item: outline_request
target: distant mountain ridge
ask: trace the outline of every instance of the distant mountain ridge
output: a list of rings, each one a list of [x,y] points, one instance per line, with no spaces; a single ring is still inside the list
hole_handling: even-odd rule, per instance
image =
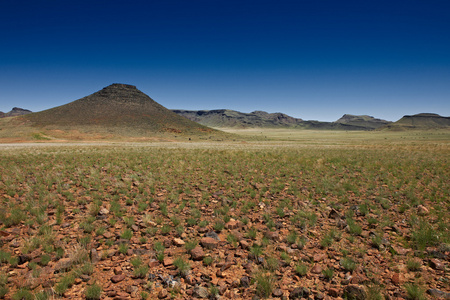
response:
[[[381,127],[389,124],[392,123],[392,122],[372,117],[373,116],[363,115],[358,115],[344,114],[341,118],[334,122],[336,123],[345,124],[349,125],[365,127],[366,128],[377,129]]]
[[[450,128],[450,117],[445,117],[438,114],[432,113],[420,113],[413,115],[405,115],[399,120],[386,126],[385,128],[394,130],[417,129],[435,129]]]
[[[292,117],[282,113],[269,113],[262,111],[256,111],[249,113],[244,113],[237,111],[225,109],[209,110],[183,110],[175,109],[171,111],[206,126],[218,128],[235,127],[247,128],[252,127],[281,128],[316,129],[343,130],[371,130],[379,128],[392,122],[366,116],[345,115],[335,122],[306,121],[302,119]]]
[[[10,112],[6,113],[0,111],[0,118],[9,117],[11,117],[23,115],[28,114],[33,112],[29,110],[16,107],[14,107]]]

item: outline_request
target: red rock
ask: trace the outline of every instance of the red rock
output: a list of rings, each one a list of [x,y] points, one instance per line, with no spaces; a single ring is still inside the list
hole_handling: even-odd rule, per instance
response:
[[[150,268],[154,268],[158,266],[159,265],[159,261],[154,259],[152,259],[151,261],[150,259],[149,266]]]
[[[118,274],[120,275],[116,275],[112,277],[111,276],[111,280],[113,283],[117,283],[124,280],[126,278],[125,274]]]
[[[203,259],[205,255],[203,250],[201,246],[196,246],[195,248],[191,250],[191,253],[190,253],[193,260],[201,260]]]
[[[166,257],[165,259],[164,257],[163,264],[165,266],[169,266],[173,265],[174,259],[170,257]]]
[[[278,288],[273,291],[273,296],[277,297],[281,297],[283,295],[283,291],[280,289]]]
[[[316,274],[320,274],[322,272],[322,268],[319,266],[321,265],[315,264],[311,270],[310,272]]]
[[[431,259],[430,261],[430,265],[433,269],[438,270],[444,270],[444,264],[438,259]]]
[[[367,299],[367,291],[365,287],[364,286],[356,285],[349,285],[344,288],[344,293],[348,295],[349,298],[357,300],[363,300]]]
[[[399,273],[393,273],[395,274],[391,277],[391,281],[396,285],[400,285],[401,283],[401,277]]]
[[[339,290],[336,288],[332,288],[334,287],[330,288],[329,287],[328,293],[330,296],[335,298],[340,296]]]
[[[218,241],[210,237],[203,237],[200,242],[203,247],[210,249],[216,248],[218,244]]]
[[[314,262],[318,262],[322,261],[328,257],[327,254],[323,253],[318,253],[314,255],[313,258]]]
[[[241,247],[243,248],[241,249],[248,250],[250,249],[250,245],[248,241],[244,240],[241,240],[240,243]]]
[[[240,224],[239,221],[237,221],[232,219],[227,223],[225,224],[225,228],[230,230],[238,228]]]
[[[62,270],[69,269],[72,265],[73,263],[71,259],[67,258],[61,258],[57,263],[54,268],[56,271],[60,271]]]
[[[177,246],[181,246],[185,245],[185,243],[182,239],[178,238],[174,238],[173,241],[173,243]]]
[[[122,274],[122,270],[121,267],[114,267],[113,271],[114,269],[114,274],[117,275],[118,275]]]

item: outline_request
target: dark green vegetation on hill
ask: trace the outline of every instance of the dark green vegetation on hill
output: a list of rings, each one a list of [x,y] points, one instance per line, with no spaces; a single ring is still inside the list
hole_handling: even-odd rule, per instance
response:
[[[232,110],[222,109],[217,110],[202,110],[198,111],[182,110],[171,110],[176,113],[201,124],[206,126],[218,128],[228,128],[232,127],[243,128],[287,128],[310,129],[337,130],[373,130],[390,123],[390,122],[368,116],[361,116],[345,115],[335,122],[308,121],[292,117],[282,113],[269,113],[262,111],[256,111],[249,113],[244,113]]]
[[[138,298],[157,299],[159,295],[173,295],[175,299],[210,298],[218,291],[224,298],[244,299],[269,298],[280,299],[280,290],[288,299],[340,297],[364,299],[423,298],[427,289],[435,293],[449,293],[450,193],[448,183],[450,177],[448,141],[410,141],[400,147],[395,143],[364,144],[362,139],[351,144],[334,146],[332,139],[325,145],[298,143],[286,147],[260,143],[232,144],[215,149],[214,144],[198,143],[195,149],[134,146],[101,146],[14,148],[0,148],[0,196],[2,207],[0,211],[0,293],[8,299],[22,299],[21,295],[28,293],[28,299],[47,299],[45,291],[71,299],[83,299],[95,282],[102,297],[116,295]]]

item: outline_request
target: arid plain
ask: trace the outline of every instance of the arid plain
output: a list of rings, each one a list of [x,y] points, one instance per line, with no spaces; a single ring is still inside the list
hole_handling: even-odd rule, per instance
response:
[[[196,142],[159,142],[147,143],[101,142],[5,144],[0,145],[0,194],[4,208],[1,212],[0,292],[3,297],[13,299],[131,299],[183,299],[206,298],[241,299],[269,298],[278,299],[401,299],[448,298],[450,294],[448,274],[450,246],[449,221],[450,135],[449,131],[359,132],[255,129],[251,130],[227,130],[245,136],[238,141]]]

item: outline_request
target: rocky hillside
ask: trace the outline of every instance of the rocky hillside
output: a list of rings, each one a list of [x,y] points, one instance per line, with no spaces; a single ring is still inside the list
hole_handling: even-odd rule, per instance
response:
[[[393,122],[375,118],[371,116],[365,115],[358,115],[344,114],[341,118],[334,122],[336,123],[356,126],[360,126],[366,128],[376,129],[389,124]]]
[[[236,127],[247,128],[254,127],[277,128],[319,129],[328,130],[373,130],[391,122],[378,119],[368,116],[359,116],[345,115],[335,122],[308,121],[292,117],[282,113],[269,113],[262,111],[256,111],[249,113],[243,113],[238,111],[222,109],[216,110],[201,110],[197,111],[187,110],[173,110],[173,112],[206,126],[218,128]]]
[[[393,123],[387,125],[383,128],[395,130],[414,129],[435,129],[450,128],[450,117],[441,116],[437,114],[431,113],[422,113],[414,115],[405,115],[399,120]]]
[[[108,132],[112,134],[117,133],[134,136],[146,136],[156,132],[162,133],[191,134],[204,134],[216,131],[182,117],[167,109],[139,90],[135,86],[123,84],[112,84],[95,93],[64,105],[47,110],[23,116],[23,118],[36,127],[56,129],[74,129],[92,132]]]
[[[32,113],[33,112],[29,110],[16,107],[14,107],[10,112],[6,113],[0,111],[0,118],[9,117],[11,117],[23,115]]]
[[[193,121],[206,126],[215,127],[289,127],[299,125],[303,122],[301,119],[297,119],[281,113],[269,113],[262,111],[256,111],[249,113],[244,113],[232,110],[224,109],[220,109],[216,110],[201,110],[197,111],[185,110],[172,110],[172,111]]]

